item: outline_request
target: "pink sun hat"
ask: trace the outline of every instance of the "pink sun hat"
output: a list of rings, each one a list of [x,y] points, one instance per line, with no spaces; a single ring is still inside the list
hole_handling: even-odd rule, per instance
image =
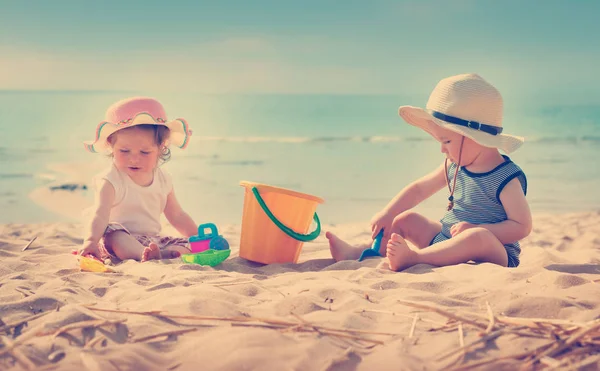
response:
[[[179,118],[169,121],[163,106],[156,99],[145,97],[132,97],[116,102],[107,109],[105,116],[105,120],[99,123],[96,130],[95,140],[84,142],[85,149],[92,153],[105,152],[110,148],[107,138],[116,131],[126,128],[142,124],[163,125],[170,129],[169,144],[176,146],[184,150],[188,144],[192,131],[186,120]]]

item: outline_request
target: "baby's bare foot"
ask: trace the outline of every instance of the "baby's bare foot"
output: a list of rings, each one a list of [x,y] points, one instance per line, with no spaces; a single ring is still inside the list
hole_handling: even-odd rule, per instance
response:
[[[350,245],[336,236],[330,232],[326,232],[326,237],[329,242],[331,254],[335,261],[348,260],[356,260],[360,257],[362,250],[360,247],[355,247]]]
[[[153,242],[152,242],[143,250],[141,258],[141,262],[143,262],[151,260],[156,260],[161,259],[161,256],[159,248],[157,244]]]
[[[168,249],[168,248],[161,251],[161,259],[175,259],[180,257],[181,256],[181,252],[174,250]]]
[[[385,258],[377,265],[376,269],[381,269],[390,270],[389,261],[387,258]]]
[[[393,271],[399,271],[415,265],[418,257],[416,252],[410,249],[407,243],[400,235],[393,233],[388,243],[387,248],[387,257],[389,261],[389,269]]]

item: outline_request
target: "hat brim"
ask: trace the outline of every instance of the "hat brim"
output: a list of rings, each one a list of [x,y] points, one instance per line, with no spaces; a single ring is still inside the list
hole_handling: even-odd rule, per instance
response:
[[[192,131],[189,127],[187,121],[181,118],[178,118],[166,123],[157,123],[153,122],[145,123],[141,122],[125,126],[104,121],[97,126],[95,140],[84,142],[84,146],[87,151],[94,153],[107,152],[110,148],[107,138],[116,131],[123,129],[127,127],[131,127],[143,124],[160,125],[168,127],[170,131],[169,140],[170,145],[185,149],[189,143],[190,136],[192,135]]]
[[[429,112],[422,108],[409,106],[400,106],[398,113],[408,124],[422,129],[432,135],[432,129],[431,125],[436,125],[442,128],[455,132],[471,139],[483,146],[493,148],[497,148],[508,154],[517,150],[524,142],[524,138],[507,134],[492,135],[485,132],[458,125],[452,124],[436,118],[432,116]]]

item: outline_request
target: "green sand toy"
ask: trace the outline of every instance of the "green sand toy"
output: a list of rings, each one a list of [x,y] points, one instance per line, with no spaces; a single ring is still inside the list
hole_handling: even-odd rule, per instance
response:
[[[190,263],[213,267],[221,263],[230,256],[230,252],[229,245],[226,239],[219,235],[217,227],[212,223],[207,223],[199,225],[198,229],[198,235],[189,237],[190,248],[192,253],[188,254],[183,254],[181,257],[185,263]],[[210,229],[210,233],[205,233],[206,229]]]
[[[231,249],[223,250],[215,250],[211,249],[200,253],[190,254],[184,254],[181,256],[182,260],[186,263],[192,263],[207,266],[213,267],[221,263],[228,258],[231,252]]]

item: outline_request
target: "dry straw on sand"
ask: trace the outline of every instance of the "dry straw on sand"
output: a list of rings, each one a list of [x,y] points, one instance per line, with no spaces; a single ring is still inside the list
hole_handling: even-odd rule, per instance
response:
[[[428,329],[431,331],[457,331],[460,347],[439,356],[436,361],[446,363],[445,367],[454,370],[469,370],[484,367],[508,367],[514,369],[576,369],[597,362],[600,357],[600,319],[584,323],[570,321],[533,318],[520,318],[495,315],[488,303],[486,314],[467,312],[452,312],[440,306],[400,300],[401,304],[427,312],[432,312],[447,318],[447,323],[440,327]],[[27,345],[27,341],[35,337],[50,337],[51,342],[60,336],[72,339],[84,351],[92,353],[97,345],[107,346],[106,336],[102,335],[94,336],[94,330],[100,328],[109,329],[125,323],[130,316],[150,316],[177,324],[177,321],[186,320],[185,328],[179,328],[137,338],[129,338],[126,342],[135,343],[165,340],[197,331],[199,326],[258,326],[286,333],[301,332],[312,333],[316,336],[342,338],[356,348],[369,349],[385,343],[385,338],[403,336],[399,334],[330,327],[308,322],[298,315],[291,314],[296,320],[277,318],[200,316],[171,314],[161,311],[134,311],[100,308],[93,306],[80,306],[85,313],[97,312],[118,314],[122,318],[111,320],[99,316],[95,319],[81,321],[53,329],[44,322],[23,333],[18,328],[44,316],[47,312],[39,314],[1,326],[3,346],[0,350],[0,356],[11,355],[24,369],[31,370],[43,365],[48,369],[58,366],[52,358],[53,353],[49,354],[47,362],[35,362],[28,358],[22,350]],[[491,357],[473,362],[463,363],[465,354],[479,347],[485,347],[486,343],[502,336],[541,338],[546,340],[541,346],[518,353],[495,358]],[[479,331],[479,340],[464,344],[463,327],[471,327]],[[422,313],[414,315],[408,338],[412,338]],[[449,359],[455,360],[448,364]]]

